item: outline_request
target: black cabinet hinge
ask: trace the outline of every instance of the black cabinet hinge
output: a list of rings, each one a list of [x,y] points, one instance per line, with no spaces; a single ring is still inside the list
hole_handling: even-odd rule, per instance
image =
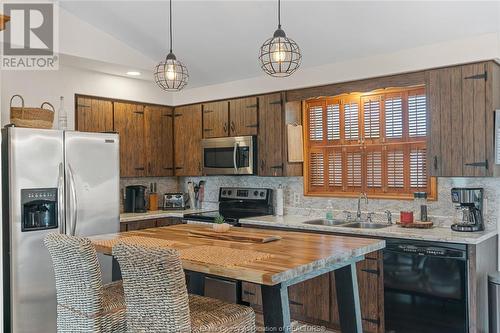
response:
[[[369,318],[362,318],[362,320],[376,325],[379,326],[380,326],[380,320],[379,318],[375,319]]]
[[[281,105],[282,103],[282,101],[280,100],[276,100],[278,101],[272,101],[268,103],[271,105]]]
[[[376,274],[378,277],[380,274],[380,270],[376,269],[361,269],[361,271],[371,274]]]
[[[484,162],[480,162],[466,163],[465,166],[476,167],[484,167],[487,171],[489,168],[489,166],[487,158]]]
[[[487,81],[488,75],[487,71],[486,71],[482,74],[473,75],[471,76],[463,78],[465,79],[484,79],[484,81]]]
[[[247,105],[246,108],[257,108],[258,105],[256,104],[250,104],[252,105]]]
[[[298,302],[291,300],[289,300],[289,304],[293,305],[302,306],[303,306],[303,303]]]

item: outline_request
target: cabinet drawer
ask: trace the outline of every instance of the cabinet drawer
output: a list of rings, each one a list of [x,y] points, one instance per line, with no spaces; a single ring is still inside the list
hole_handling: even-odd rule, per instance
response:
[[[260,286],[256,284],[247,282],[242,282],[242,301],[247,302],[252,305],[256,305],[260,306],[262,305],[262,301],[261,290]]]
[[[159,227],[170,226],[184,223],[182,218],[162,218],[157,220],[156,221],[156,226]]]
[[[154,219],[150,219],[148,220],[137,221],[129,222],[128,224],[127,231],[138,230],[150,228],[155,228],[156,226],[156,220]]]

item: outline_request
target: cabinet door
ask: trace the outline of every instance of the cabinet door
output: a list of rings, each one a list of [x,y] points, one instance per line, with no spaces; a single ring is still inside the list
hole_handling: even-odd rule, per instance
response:
[[[312,323],[325,323],[329,322],[330,316],[330,276],[328,273],[289,287],[289,299],[291,315],[294,319]]]
[[[78,96],[76,99],[76,130],[88,132],[109,132],[113,131],[113,103],[110,101],[100,99]]]
[[[280,92],[275,94],[259,96],[259,122],[258,145],[258,176],[283,176],[283,156],[282,152],[283,138],[283,123],[282,100]]]
[[[120,175],[123,177],[140,177],[146,175],[146,159],[144,133],[144,106],[137,104],[116,102],[114,105],[114,121],[115,129],[120,135]]]
[[[202,115],[201,104],[174,108],[174,140],[175,144],[174,153],[174,167],[176,176],[198,176],[202,174],[201,156],[202,122]]]
[[[257,110],[258,106],[256,97],[252,97],[248,98],[244,98],[232,100],[229,103],[230,136],[244,136],[257,135],[258,127],[258,119]]]
[[[494,139],[493,128],[494,128],[493,117],[493,110],[487,108],[486,93],[486,85],[492,81],[487,81],[487,66],[485,63],[475,64],[462,66],[462,107],[463,117],[462,121],[463,167],[463,176],[491,176],[494,163],[493,156],[493,147],[492,143]]]
[[[383,259],[381,250],[366,255],[365,260],[361,261],[357,263],[357,274],[363,331],[367,333],[385,333],[384,312],[384,297],[383,274]],[[331,273],[331,294],[332,298],[330,323],[332,328],[340,329],[334,272]]]
[[[219,102],[207,103],[203,104],[203,137],[208,138],[223,137],[228,136],[229,130],[229,122],[228,101],[221,101]]]
[[[145,106],[145,138],[147,149],[148,160],[147,171],[147,175],[156,177],[167,176],[173,176],[173,117],[172,108],[159,106]]]
[[[493,140],[493,110],[488,109],[486,93],[488,81],[486,80],[487,64],[482,63],[469,65],[453,67],[429,71],[427,80],[428,112],[428,149],[427,158],[429,175],[434,176],[487,176],[492,174]]]

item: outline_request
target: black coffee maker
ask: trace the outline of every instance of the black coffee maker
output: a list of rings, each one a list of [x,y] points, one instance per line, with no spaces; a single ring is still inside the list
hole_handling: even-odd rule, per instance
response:
[[[145,194],[146,186],[138,185],[132,185],[125,188],[125,199],[124,210],[126,213],[147,212],[146,205],[146,196]]]
[[[480,231],[484,230],[483,211],[483,188],[452,188],[451,191],[452,202],[457,204],[456,209],[461,211],[462,216],[461,220],[451,226],[452,230],[456,231],[469,232]]]

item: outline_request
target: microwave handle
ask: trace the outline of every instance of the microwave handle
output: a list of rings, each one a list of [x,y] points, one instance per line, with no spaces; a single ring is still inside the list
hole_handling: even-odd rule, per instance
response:
[[[237,157],[237,153],[239,148],[239,143],[237,142],[234,143],[233,158],[233,163],[235,171],[235,173],[238,173]]]

